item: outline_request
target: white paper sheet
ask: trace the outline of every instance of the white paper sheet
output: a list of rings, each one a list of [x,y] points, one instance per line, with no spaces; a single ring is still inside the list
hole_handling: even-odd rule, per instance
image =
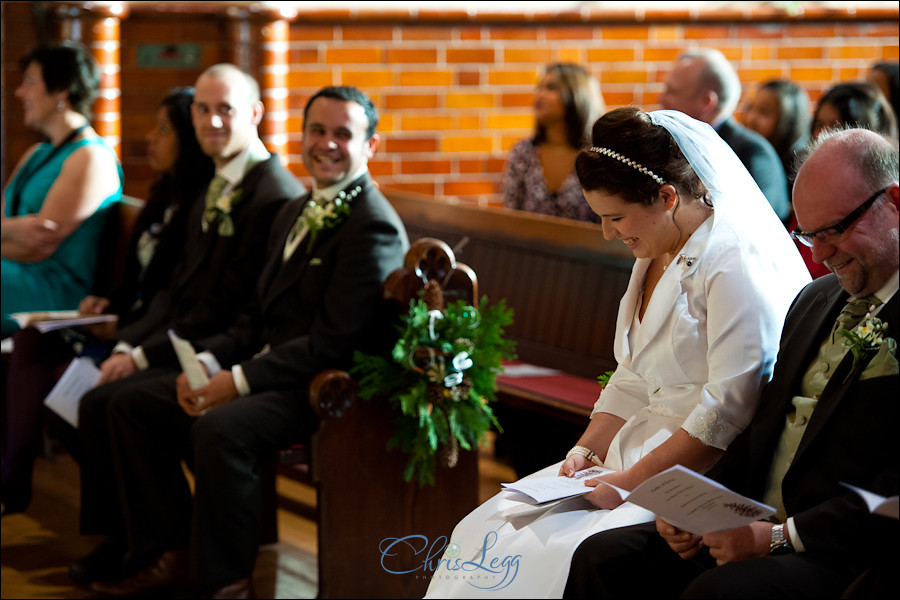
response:
[[[531,477],[512,483],[503,483],[502,486],[508,491],[518,492],[526,495],[539,504],[573,496],[584,494],[595,489],[584,484],[585,480],[594,478],[607,473],[611,474],[612,470],[595,466],[577,472],[571,478],[563,476],[539,477]]]
[[[196,353],[190,342],[180,337],[170,328],[168,334],[183,371],[186,376],[191,389],[197,389],[206,386],[209,381],[208,377],[201,362],[197,358]],[[198,397],[198,404],[202,405],[204,399]]]
[[[69,366],[44,400],[45,405],[51,409],[74,427],[78,429],[78,409],[80,401],[84,394],[95,386],[100,376],[100,371],[90,359],[80,357],[72,360]]]
[[[896,496],[889,497],[885,497],[852,485],[842,482],[842,485],[852,490],[862,497],[866,503],[871,513],[895,519],[900,519],[900,497]]]
[[[547,377],[562,374],[561,370],[554,369],[526,363],[514,364],[504,366],[502,374],[507,377],[518,378]]]
[[[82,315],[76,310],[68,311],[45,311],[12,313],[10,317],[22,328],[32,326],[42,333],[64,328],[119,320],[116,314]]]

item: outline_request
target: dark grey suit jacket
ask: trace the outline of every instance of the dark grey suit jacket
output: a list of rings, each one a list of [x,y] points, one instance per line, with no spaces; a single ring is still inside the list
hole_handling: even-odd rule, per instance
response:
[[[277,389],[302,389],[316,373],[326,368],[348,368],[354,349],[370,349],[375,318],[381,304],[381,284],[391,272],[401,266],[409,245],[405,228],[395,211],[366,174],[348,186],[349,191],[359,185],[363,190],[351,201],[351,213],[336,227],[319,233],[311,248],[309,235],[304,239],[287,262],[283,262],[283,251],[288,234],[309,198],[286,204],[279,213],[272,229],[266,264],[258,281],[255,306],[243,313],[227,331],[200,341],[199,346],[212,352],[223,366],[240,363],[253,392]],[[267,344],[271,350],[256,358],[251,358]]]
[[[142,317],[119,331],[119,339],[142,347],[152,367],[174,364],[176,359],[166,332],[171,328],[184,338],[193,340],[210,335],[219,330],[253,299],[254,286],[247,282],[255,282],[262,269],[269,230],[277,212],[288,200],[302,196],[306,189],[282,164],[275,154],[269,159],[252,167],[237,187],[243,192],[232,213],[235,235],[227,237],[219,236],[214,225],[205,233],[200,229],[205,205],[203,198],[194,203],[191,209],[184,255],[175,268],[168,289],[158,292]]]
[[[787,514],[793,517],[806,551],[862,566],[869,564],[897,542],[898,524],[897,520],[871,515],[860,497],[841,484],[846,483],[886,496],[897,495],[900,482],[898,463],[898,390],[900,376],[895,375],[860,380],[858,370],[846,381],[853,357],[849,353],[830,379],[813,413],[796,455],[783,480],[782,491]],[[710,475],[731,488],[754,498],[762,498],[775,449],[794,395],[799,394],[800,382],[848,297],[833,274],[814,281],[801,291],[787,315],[773,378],[765,388],[755,417],[751,424],[732,444]],[[889,325],[888,335],[896,333],[900,318],[897,294],[877,315]]]
[[[718,127],[717,131],[722,139],[730,146],[749,172],[780,219],[784,222],[788,219],[790,211],[790,198],[787,180],[782,163],[776,151],[763,136],[737,123],[733,118],[729,118]]]

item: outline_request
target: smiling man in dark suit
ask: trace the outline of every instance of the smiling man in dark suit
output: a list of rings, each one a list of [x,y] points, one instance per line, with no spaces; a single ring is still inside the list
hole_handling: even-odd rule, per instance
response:
[[[721,52],[715,49],[703,48],[685,51],[679,55],[666,78],[664,92],[660,95],[659,102],[665,109],[677,110],[711,125],[734,151],[751,175],[780,219],[786,223],[790,215],[789,190],[785,172],[777,153],[768,141],[759,134],[744,127],[734,119],[733,115],[741,96],[741,83],[735,70]]]
[[[697,537],[663,522],[609,531],[589,538],[575,551],[566,597],[802,598],[838,597],[868,566],[887,565],[896,574],[898,520],[871,514],[864,500],[845,483],[888,497],[898,495],[900,476],[897,460],[898,372],[895,337],[900,318],[898,299],[898,221],[900,198],[897,143],[866,130],[852,129],[819,138],[813,152],[799,171],[794,188],[794,201],[800,228],[794,235],[812,246],[813,258],[833,271],[802,289],[787,316],[773,378],[763,391],[754,421],[734,442],[709,475],[735,490],[777,508],[774,521],[757,521],[748,526]],[[888,326],[878,350],[856,357],[836,331],[870,325],[875,317]]]
[[[81,451],[81,530],[87,534],[104,534],[109,538],[87,557],[70,565],[71,578],[83,582],[117,575],[126,549],[126,535],[119,516],[106,414],[110,399],[164,373],[174,373],[177,363],[167,332],[170,328],[191,341],[214,334],[254,297],[252,284],[263,267],[268,233],[278,210],[290,200],[300,197],[306,189],[260,141],[257,129],[264,111],[256,81],[230,63],[209,67],[196,81],[192,118],[201,149],[212,158],[217,170],[205,193],[207,200],[193,203],[184,254],[175,267],[168,288],[156,294],[142,317],[118,331],[119,341],[112,356],[102,363],[100,383],[81,400],[78,432]]]
[[[237,319],[214,334],[194,341],[211,377],[207,386],[191,390],[185,375],[160,377],[110,402],[109,419],[124,515],[132,552],[149,559],[147,567],[125,580],[94,583],[96,593],[120,597],[151,593],[187,583],[213,597],[251,597],[251,579],[260,537],[260,483],[256,467],[257,457],[309,436],[317,422],[306,398],[311,377],[325,368],[349,368],[353,350],[371,348],[384,279],[401,264],[409,243],[401,220],[370,178],[367,165],[377,146],[377,113],[370,99],[355,88],[331,87],[320,90],[307,104],[304,121],[303,160],[315,181],[315,190],[299,202],[289,203],[279,212],[271,231],[266,263],[258,278],[256,298]],[[192,465],[195,481],[193,499],[181,469],[182,458]]]

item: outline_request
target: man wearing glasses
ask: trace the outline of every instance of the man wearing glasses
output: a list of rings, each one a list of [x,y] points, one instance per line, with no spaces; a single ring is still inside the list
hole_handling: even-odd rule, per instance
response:
[[[898,305],[898,229],[900,225],[897,142],[866,130],[847,129],[818,137],[797,176],[793,196],[799,226],[793,237],[811,247],[814,260],[827,266],[833,273],[817,279],[801,291],[786,318],[773,378],[765,388],[753,422],[733,443],[709,475],[730,488],[775,507],[776,517],[739,528],[698,536],[679,530],[664,521],[604,532],[587,539],[574,554],[566,597],[674,597],[705,598],[839,597],[846,589],[865,589],[866,597],[881,597],[897,592],[898,519],[872,514],[864,499],[845,483],[888,498],[900,492],[897,431],[900,379],[895,347],[900,325]],[[646,572],[664,575],[646,578]]]

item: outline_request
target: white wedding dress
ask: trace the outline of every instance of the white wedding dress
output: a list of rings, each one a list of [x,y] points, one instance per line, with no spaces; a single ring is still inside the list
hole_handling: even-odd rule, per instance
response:
[[[629,468],[681,428],[708,445],[724,449],[751,420],[761,386],[771,377],[784,317],[797,292],[810,281],[808,271],[784,227],[733,152],[709,126],[672,111],[650,113],[653,122],[668,129],[711,194],[715,213],[692,234],[678,258],[659,280],[642,320],[636,317],[649,259],[637,259],[619,308],[614,349],[618,366],[593,411],[611,413],[627,421],[611,443],[603,465],[618,471]],[[432,576],[426,598],[549,598],[562,597],[572,555],[582,540],[600,531],[653,520],[654,514],[626,502],[612,511],[596,509],[581,496],[537,507],[517,501],[515,492],[501,491],[458,523]],[[556,475],[561,461],[528,477]],[[535,432],[535,443],[540,443],[540,432]]]

